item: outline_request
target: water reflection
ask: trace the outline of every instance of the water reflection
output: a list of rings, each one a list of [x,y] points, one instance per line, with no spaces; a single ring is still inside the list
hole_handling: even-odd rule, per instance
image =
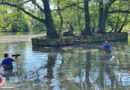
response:
[[[10,55],[16,53],[20,53],[21,55],[22,56],[18,58],[18,69],[16,62],[14,65],[14,72],[17,72],[16,76],[12,77],[13,79],[12,84],[16,85],[17,88],[32,89],[43,90],[43,88],[49,90],[97,90],[101,90],[112,89],[110,90],[119,89],[126,89],[130,88],[130,57],[129,53],[130,49],[129,45],[125,43],[111,43],[112,45],[112,53],[111,55],[115,57],[112,59],[103,59],[107,57],[107,56],[104,51],[98,47],[102,47],[102,44],[85,44],[73,46],[54,48],[36,48],[31,46],[31,42],[15,42],[13,43],[2,43],[0,47],[1,52],[0,53],[0,58],[2,61],[2,57],[4,52],[8,52]],[[2,71],[2,67],[0,70]]]
[[[91,84],[89,76],[90,77],[89,75],[91,74],[89,74],[91,69],[91,59],[92,61],[91,55],[92,57],[91,52],[87,52],[86,55],[86,78],[87,90],[90,90],[92,85]]]
[[[52,90],[53,86],[52,88],[51,85],[53,77],[53,69],[55,64],[57,53],[53,52],[54,53],[49,53],[48,56],[48,60],[46,66],[45,64],[45,68],[47,68],[47,75],[46,76],[47,80],[46,84],[48,88],[48,90]]]

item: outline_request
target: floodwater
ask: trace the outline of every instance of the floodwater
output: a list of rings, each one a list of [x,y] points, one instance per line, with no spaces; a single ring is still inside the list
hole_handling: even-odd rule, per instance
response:
[[[107,57],[106,53],[102,50],[100,48],[102,47],[103,43],[99,44],[86,44],[71,46],[63,47],[49,48],[51,47],[41,48],[32,47],[31,42],[32,41],[17,40],[20,38],[14,37],[18,39],[11,42],[6,42],[6,40],[3,41],[5,42],[0,41],[0,61],[2,61],[4,52],[5,53],[9,53],[10,56],[17,53],[21,54],[22,55],[18,57],[18,61],[13,63],[14,67],[14,71],[15,75],[8,78],[1,75],[3,86],[0,86],[1,89],[4,90],[10,89],[13,90],[130,90],[130,45],[127,43],[117,43],[111,42],[112,48],[111,47],[112,53],[111,52],[112,57],[105,59],[103,58]],[[0,73],[2,73],[4,68],[0,68]],[[6,39],[11,39],[11,38],[7,36]]]

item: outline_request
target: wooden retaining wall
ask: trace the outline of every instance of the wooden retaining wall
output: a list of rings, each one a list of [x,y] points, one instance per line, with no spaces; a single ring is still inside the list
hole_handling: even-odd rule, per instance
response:
[[[57,46],[64,46],[77,44],[86,43],[102,42],[103,42],[107,40],[108,41],[119,41],[121,40],[128,41],[128,33],[124,32],[120,33],[108,33],[104,35],[98,35],[83,37],[68,37],[53,39],[46,39],[42,37],[36,38],[32,38],[32,45],[35,46],[41,47],[45,47],[48,46],[46,47],[52,46],[50,47]]]

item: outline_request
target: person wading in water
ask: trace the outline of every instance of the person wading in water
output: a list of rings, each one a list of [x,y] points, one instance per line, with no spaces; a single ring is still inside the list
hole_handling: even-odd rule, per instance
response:
[[[12,62],[16,61],[16,59],[10,58],[8,57],[8,53],[5,53],[4,56],[5,59],[3,59],[1,64],[0,65],[1,68],[3,65],[4,71],[4,73],[12,73],[13,71],[13,67]]]
[[[110,50],[111,46],[109,42],[108,44],[108,41],[105,41],[103,47],[103,48],[105,52],[103,59],[103,60],[107,61],[105,60],[110,60],[112,56],[111,53],[111,48]]]
[[[109,56],[111,52],[111,51],[110,47],[111,48],[110,42],[109,44],[108,41],[103,42],[105,43],[103,47],[105,51],[105,54],[106,52]]]

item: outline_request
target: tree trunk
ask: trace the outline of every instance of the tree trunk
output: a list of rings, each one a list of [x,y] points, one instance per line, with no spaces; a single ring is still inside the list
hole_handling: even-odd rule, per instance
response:
[[[101,30],[103,19],[103,0],[100,0],[99,3],[99,25],[98,32],[101,33],[102,31],[101,32],[102,28]]]
[[[59,30],[59,34],[62,35],[63,27],[63,17],[60,11],[58,11],[58,13],[60,17],[60,23]]]
[[[108,11],[110,7],[111,6],[107,5],[106,6],[104,10],[103,16],[102,19],[103,17],[101,26],[100,31],[101,34],[105,34],[106,32],[105,28],[106,20],[108,16]]]
[[[122,30],[127,20],[128,14],[127,14],[122,25],[118,31],[119,34]]]
[[[99,33],[104,34],[106,33],[105,26],[107,17],[108,17],[109,12],[108,11],[111,6],[116,0],[110,0],[105,6],[104,10],[103,11],[102,23],[100,25],[102,26],[98,29],[100,30]],[[104,2],[100,1],[100,5],[102,5],[102,3]],[[101,11],[100,14],[102,14]],[[101,18],[100,16],[99,20]],[[99,10],[100,10],[100,9],[99,8]],[[101,10],[102,10],[102,9],[101,8]],[[99,21],[99,23],[100,23],[100,22]]]
[[[61,36],[62,35],[63,23],[63,17],[61,12],[60,11],[60,6],[59,8],[60,0],[57,1],[57,7],[58,5],[57,9],[58,7],[58,13],[60,17],[60,21],[59,32],[58,34]]]
[[[85,10],[84,8],[85,14],[85,29],[82,34],[82,35],[86,36],[87,35],[92,35],[90,27],[90,22],[89,9],[89,0],[84,0],[84,6]]]
[[[104,14],[102,24],[100,29],[100,33],[103,34],[107,33],[106,32],[105,28],[106,20],[108,15],[108,11],[104,11]]]
[[[117,19],[118,17],[118,22],[117,20],[114,32],[118,32],[117,31],[119,24],[119,13]]]
[[[49,2],[49,0],[42,0],[44,5],[44,11],[46,20],[45,24],[47,29],[47,37],[50,38],[58,38],[59,37],[54,26],[54,22],[52,18],[51,13]]]

